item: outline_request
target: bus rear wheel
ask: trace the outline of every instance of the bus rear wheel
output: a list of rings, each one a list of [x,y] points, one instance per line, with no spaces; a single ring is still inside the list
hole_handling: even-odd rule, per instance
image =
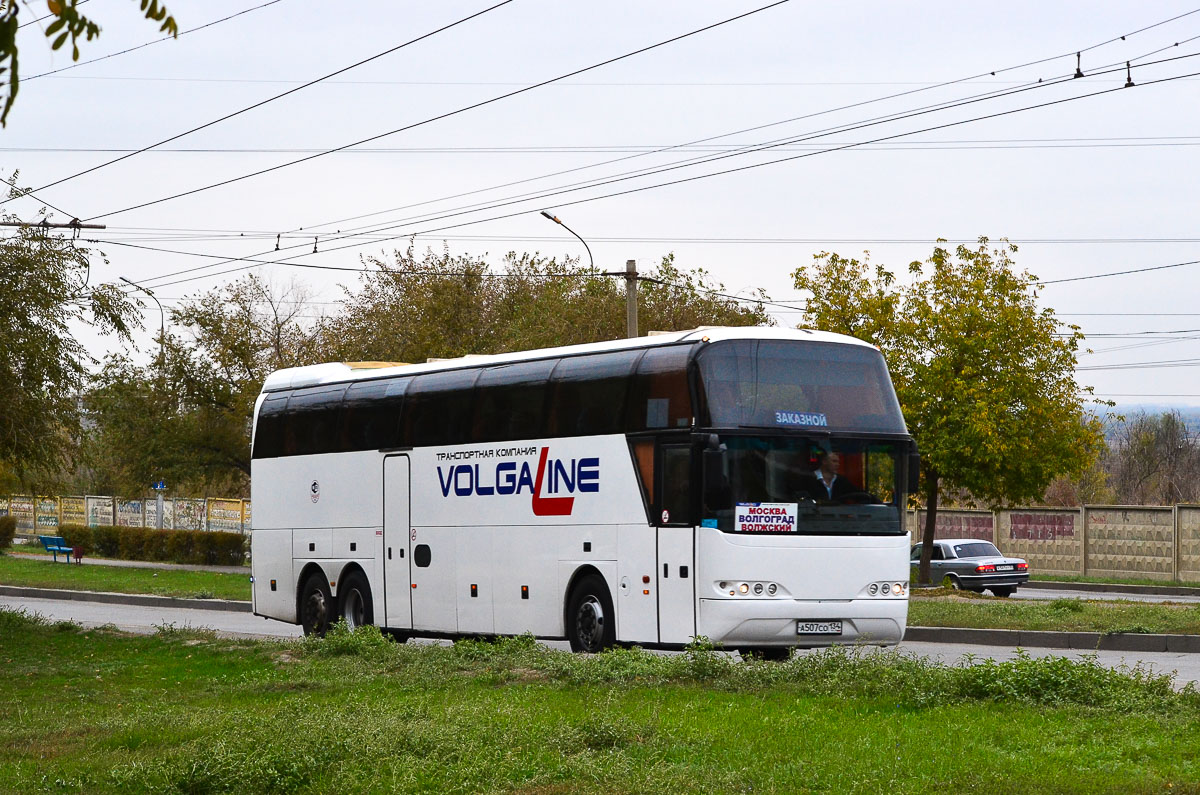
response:
[[[597,653],[615,644],[615,616],[609,591],[603,578],[596,574],[588,574],[579,581],[571,592],[566,617],[568,639],[573,652]]]
[[[304,581],[300,593],[299,612],[300,622],[305,635],[315,635],[321,638],[325,635],[329,627],[335,611],[329,587],[322,572],[311,573]]]
[[[361,572],[354,571],[343,580],[339,596],[340,608],[340,616],[349,629],[353,630],[359,627],[373,624],[373,603],[369,585]]]

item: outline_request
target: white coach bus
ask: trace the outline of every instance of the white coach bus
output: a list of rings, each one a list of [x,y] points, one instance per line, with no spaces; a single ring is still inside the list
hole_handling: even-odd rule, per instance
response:
[[[567,640],[576,651],[595,651],[618,643],[677,648],[700,636],[744,652],[783,657],[789,648],[860,642],[891,645],[903,639],[908,605],[909,540],[903,521],[905,499],[917,474],[917,457],[880,352],[871,345],[838,334],[765,328],[714,328],[596,344],[397,366],[326,364],[283,370],[269,376],[256,406],[252,455],[254,614],[303,625],[305,633],[322,633],[335,621],[377,625],[397,637],[531,634]]]

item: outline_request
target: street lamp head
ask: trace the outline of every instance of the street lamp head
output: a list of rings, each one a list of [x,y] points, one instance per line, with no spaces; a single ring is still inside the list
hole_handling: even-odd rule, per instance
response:
[[[151,297],[155,297],[153,291],[128,279],[128,278],[122,276],[118,278],[136,289],[144,292]]]
[[[562,223],[557,217],[544,210],[541,211],[541,215],[549,220],[561,225]]]

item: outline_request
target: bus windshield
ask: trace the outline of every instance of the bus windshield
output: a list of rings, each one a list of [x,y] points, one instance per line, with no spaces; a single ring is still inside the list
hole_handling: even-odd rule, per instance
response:
[[[904,531],[896,495],[902,493],[900,455],[905,448],[902,442],[855,439],[721,435],[719,446],[723,454],[723,479],[729,488],[707,490],[702,525],[733,533],[758,534],[899,534]]]
[[[700,389],[707,409],[701,424],[714,428],[765,427],[836,430],[863,433],[906,433],[906,427],[882,355],[874,348],[853,344],[792,340],[732,340],[715,342],[701,350],[697,357]]]

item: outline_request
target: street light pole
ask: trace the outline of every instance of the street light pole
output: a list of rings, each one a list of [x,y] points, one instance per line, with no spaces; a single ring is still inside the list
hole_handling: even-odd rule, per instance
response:
[[[143,292],[154,300],[160,311],[160,344],[159,367],[159,379],[165,379],[165,360],[164,356],[165,336],[165,314],[162,306],[153,291],[122,276],[120,279],[134,288]],[[157,481],[155,485],[156,499],[156,528],[160,530],[164,529],[164,502],[162,489],[158,487]]]
[[[160,311],[160,350],[159,363],[160,377],[163,373],[165,362],[164,354],[165,336],[165,314],[161,304],[155,295],[153,291],[130,280],[122,276],[120,279],[138,290],[142,291],[154,300]]]
[[[593,276],[595,273],[594,260],[590,248],[585,240],[573,230],[564,223],[557,217],[544,210],[540,214],[546,218],[561,226],[578,239],[584,246],[589,256],[589,266]]]

